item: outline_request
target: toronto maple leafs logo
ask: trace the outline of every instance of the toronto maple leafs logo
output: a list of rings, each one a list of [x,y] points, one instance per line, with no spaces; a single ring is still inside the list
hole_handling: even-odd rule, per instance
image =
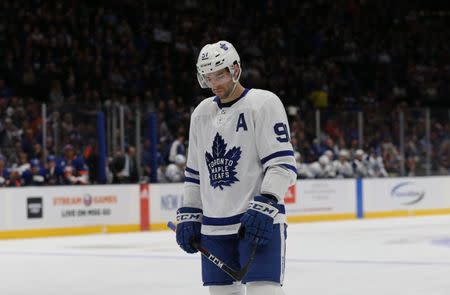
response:
[[[220,48],[221,48],[226,51],[227,49],[228,51],[228,48],[226,44],[227,43],[220,43]]]
[[[227,145],[220,134],[218,132],[215,136],[212,147],[212,154],[206,151],[205,156],[207,165],[209,172],[210,184],[215,188],[219,187],[222,191],[224,186],[230,186],[239,180],[236,176],[237,172],[235,170],[241,155],[241,151],[240,147],[234,147],[227,151]]]

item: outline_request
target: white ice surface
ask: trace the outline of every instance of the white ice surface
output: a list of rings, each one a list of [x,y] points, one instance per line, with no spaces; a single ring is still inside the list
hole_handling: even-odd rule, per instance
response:
[[[427,217],[292,224],[288,229],[286,274],[284,290],[286,294],[329,295],[450,295],[450,216]],[[176,246],[173,232],[168,232],[97,235],[73,237],[0,241],[0,295],[99,295],[208,294],[207,289],[201,286],[200,261],[199,255],[187,255]]]

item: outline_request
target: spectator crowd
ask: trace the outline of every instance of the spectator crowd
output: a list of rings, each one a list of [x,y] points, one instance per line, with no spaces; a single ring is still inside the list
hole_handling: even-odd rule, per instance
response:
[[[112,117],[111,109],[118,104],[125,107],[126,148],[108,151],[107,183],[128,183],[147,179],[151,173],[150,142],[142,131],[140,145],[143,154],[138,157],[134,139],[135,111],[154,112],[158,115],[158,182],[183,181],[190,111],[209,94],[198,87],[195,71],[197,53],[204,44],[224,39],[234,43],[241,56],[243,71],[241,79],[244,86],[271,90],[282,98],[290,118],[292,143],[296,152],[299,178],[346,177],[383,177],[401,175],[401,162],[405,165],[404,175],[425,175],[428,168],[433,174],[450,175],[450,51],[449,10],[419,1],[316,0],[296,1],[204,1],[196,0],[174,1],[73,1],[5,0],[0,2],[0,99],[0,186],[96,183],[98,170],[95,114],[100,110]],[[404,114],[404,151],[399,151],[399,110]],[[364,114],[364,142],[358,136],[356,111]],[[317,138],[315,110],[321,110],[321,133]],[[425,107],[432,109],[427,141]],[[41,108],[43,102],[47,108],[44,120]]]

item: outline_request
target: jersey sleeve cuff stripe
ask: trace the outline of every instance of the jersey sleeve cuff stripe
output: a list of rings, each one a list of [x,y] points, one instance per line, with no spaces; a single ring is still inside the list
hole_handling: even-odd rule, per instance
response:
[[[185,171],[191,173],[195,175],[199,175],[199,172],[191,168],[187,167],[186,166]]]
[[[207,225],[216,225],[214,226],[220,225],[224,226],[225,225],[230,225],[240,223],[240,221],[241,217],[245,214],[241,213],[243,214],[234,215],[234,216],[220,218],[210,217],[204,216],[203,219],[202,224]]]
[[[224,226],[236,224],[240,223],[240,220],[244,213],[236,215],[233,216],[219,218],[217,217],[213,217],[203,216],[202,224],[204,225],[217,226]],[[284,204],[275,204],[275,207],[280,211],[278,212],[285,215],[286,211]]]
[[[261,160],[261,164],[264,164],[270,160],[278,157],[293,156],[294,156],[294,152],[291,150],[285,150],[283,151],[279,151],[271,154],[267,156],[262,159]]]
[[[189,182],[197,184],[200,184],[200,180],[193,178],[189,177],[185,177],[185,182]]]
[[[296,174],[297,174],[297,170],[296,167],[293,166],[288,164],[280,164],[280,166],[287,168],[287,169],[292,171]]]

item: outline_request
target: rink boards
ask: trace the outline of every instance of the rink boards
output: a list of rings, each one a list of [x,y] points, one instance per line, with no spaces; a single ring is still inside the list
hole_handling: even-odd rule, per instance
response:
[[[126,232],[144,230],[165,230],[167,221],[174,220],[176,210],[182,203],[182,184],[137,184],[132,185],[64,186],[46,187],[4,188],[0,189],[0,239],[99,233]],[[440,214],[450,214],[450,176],[436,177],[369,179],[341,179],[301,180],[291,187],[285,197],[286,208],[289,222],[299,222],[404,216]]]

